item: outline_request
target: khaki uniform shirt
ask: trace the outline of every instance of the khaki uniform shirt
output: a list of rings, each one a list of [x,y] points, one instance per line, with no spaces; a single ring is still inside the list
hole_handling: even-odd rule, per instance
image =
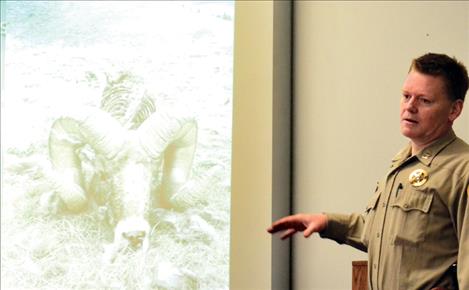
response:
[[[437,286],[449,289],[458,289],[469,290],[469,207],[468,203],[469,189],[469,146],[451,132],[412,157],[410,145],[397,154],[386,177],[378,183],[376,189],[363,214],[327,214],[329,221],[327,229],[322,232],[320,236],[332,239],[338,242],[347,244],[368,252],[368,271],[369,289],[378,290],[395,290],[430,289]]]

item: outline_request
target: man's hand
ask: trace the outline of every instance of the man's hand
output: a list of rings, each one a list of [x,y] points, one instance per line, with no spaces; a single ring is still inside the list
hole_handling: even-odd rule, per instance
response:
[[[274,222],[267,230],[268,232],[272,234],[280,231],[284,231],[281,236],[281,240],[286,239],[292,236],[299,231],[303,231],[304,237],[308,238],[312,233],[316,232],[320,232],[327,227],[328,220],[326,215],[322,214],[297,214],[282,218]]]

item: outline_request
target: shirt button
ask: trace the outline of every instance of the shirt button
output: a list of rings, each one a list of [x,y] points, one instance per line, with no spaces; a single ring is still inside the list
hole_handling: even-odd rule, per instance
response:
[[[380,233],[377,233],[377,237],[379,238],[380,237]]]
[[[386,207],[386,203],[384,201],[382,204],[383,209],[384,208]]]
[[[407,204],[408,203],[404,204],[404,208],[406,208],[406,209],[410,206]]]
[[[377,267],[377,265],[375,264],[373,264],[373,268],[376,269]]]

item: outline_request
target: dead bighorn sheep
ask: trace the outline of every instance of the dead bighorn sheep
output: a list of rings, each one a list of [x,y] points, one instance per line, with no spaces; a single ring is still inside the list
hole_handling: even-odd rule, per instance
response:
[[[112,255],[127,247],[147,250],[149,241],[150,227],[148,220],[149,209],[165,205],[170,196],[179,190],[189,177],[196,146],[197,124],[193,118],[155,109],[153,101],[145,94],[138,103],[131,99],[131,91],[125,84],[125,77],[119,81],[108,81],[108,85],[104,91],[101,109],[90,110],[77,116],[65,116],[57,119],[52,126],[49,139],[49,151],[56,178],[58,196],[69,211],[78,212],[85,208],[91,195],[109,199],[115,217],[114,241],[110,249]],[[86,145],[94,151],[94,176],[87,183],[83,175],[82,163],[78,153]],[[158,186],[160,198],[154,201],[156,187]]]

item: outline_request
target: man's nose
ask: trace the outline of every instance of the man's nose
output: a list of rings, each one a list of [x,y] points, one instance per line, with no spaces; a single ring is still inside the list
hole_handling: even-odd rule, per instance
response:
[[[418,99],[416,97],[412,96],[405,102],[405,109],[409,111],[410,112],[417,112]]]

